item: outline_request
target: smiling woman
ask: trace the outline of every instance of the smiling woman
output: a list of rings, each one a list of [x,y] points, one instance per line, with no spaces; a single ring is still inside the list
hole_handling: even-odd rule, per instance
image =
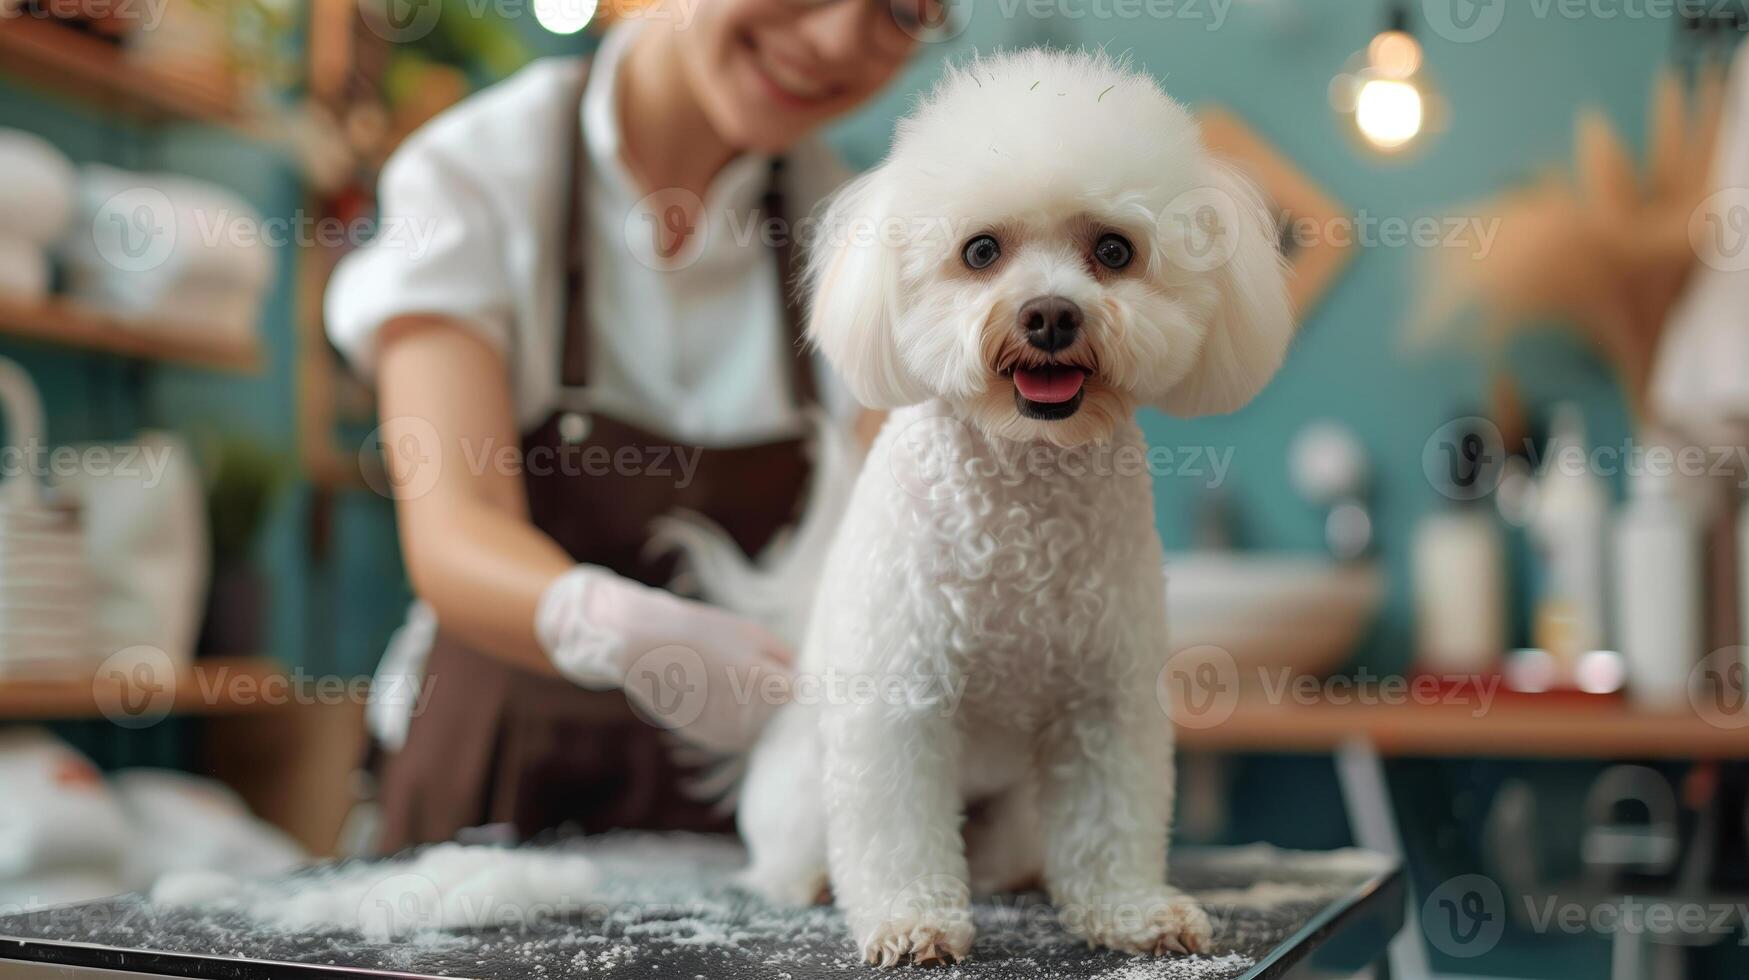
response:
[[[755,739],[775,702],[731,698],[740,685],[707,681],[742,674],[784,677],[786,644],[749,621],[664,592],[673,563],[650,558],[646,528],[677,507],[712,516],[751,554],[791,520],[809,468],[802,447],[805,413],[817,402],[836,414],[855,410],[838,385],[798,344],[786,215],[804,215],[846,176],[814,132],[869,97],[903,65],[932,9],[877,0],[700,0],[695,7],[677,1],[644,9],[610,31],[591,62],[543,61],[454,108],[411,137],[382,172],[383,222],[420,220],[437,231],[418,249],[383,238],[350,257],[335,274],[326,305],[331,337],[378,387],[405,557],[420,605],[386,659],[382,679],[429,674],[432,700],[416,718],[394,705],[373,712],[387,754],[381,782],[387,848],[448,838],[470,825],[509,824],[526,836],[568,821],[583,828],[720,826],[721,817],[681,796],[679,774],[649,717],[712,750],[737,750]],[[682,647],[690,656],[674,670],[645,670],[649,653]],[[659,456],[693,461],[683,480],[660,467],[618,465]],[[569,28],[582,8],[555,0],[542,23]],[[547,464],[588,454],[616,461],[611,470]],[[741,232],[776,221],[784,248]],[[506,459],[479,446],[521,446]]]

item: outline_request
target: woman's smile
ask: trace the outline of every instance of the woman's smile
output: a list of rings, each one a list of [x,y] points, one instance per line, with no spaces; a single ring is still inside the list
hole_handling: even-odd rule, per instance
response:
[[[750,57],[750,63],[768,95],[781,104],[797,108],[809,108],[837,97],[842,92],[842,88],[821,79],[811,72],[786,60],[771,46],[762,44],[753,36],[745,35],[743,41]]]

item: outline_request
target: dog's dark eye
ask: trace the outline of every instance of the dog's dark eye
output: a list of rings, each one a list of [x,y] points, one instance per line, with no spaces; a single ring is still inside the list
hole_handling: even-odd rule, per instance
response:
[[[1108,233],[1102,236],[1095,245],[1094,255],[1101,264],[1110,269],[1117,270],[1124,268],[1133,260],[1133,247],[1129,241],[1120,235]]]
[[[977,236],[968,241],[962,252],[963,260],[968,267],[974,270],[981,270],[988,267],[1001,256],[1000,245],[994,237],[986,234]]]

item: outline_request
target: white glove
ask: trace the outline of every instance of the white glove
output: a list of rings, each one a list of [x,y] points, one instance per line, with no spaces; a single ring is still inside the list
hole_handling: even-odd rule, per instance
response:
[[[771,714],[789,698],[791,651],[764,627],[723,610],[633,582],[600,567],[581,565],[551,583],[537,609],[536,636],[556,669],[571,681],[593,690],[621,689],[645,718],[702,747],[717,752],[737,752],[751,747]]]

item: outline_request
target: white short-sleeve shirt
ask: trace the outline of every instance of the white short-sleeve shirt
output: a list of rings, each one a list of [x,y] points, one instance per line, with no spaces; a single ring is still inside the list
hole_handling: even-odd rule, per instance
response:
[[[748,154],[736,158],[717,176],[705,197],[702,228],[676,257],[659,256],[650,223],[661,220],[677,191],[642,192],[623,164],[615,94],[621,58],[637,27],[629,24],[611,31],[594,57],[581,108],[586,158],[586,302],[592,342],[585,404],[561,404],[560,364],[563,207],[569,184],[564,171],[576,133],[565,106],[574,99],[578,65],[574,59],[543,59],[441,114],[409,138],[385,165],[380,182],[381,225],[374,241],[343,259],[327,291],[328,335],[361,372],[372,373],[379,329],[390,319],[409,314],[443,314],[469,325],[503,353],[511,370],[517,420],[525,432],[560,408],[598,411],[689,444],[724,448],[795,436],[803,430],[790,381],[793,356],[785,336],[775,255],[758,233],[755,214],[768,182],[770,159]],[[804,217],[849,174],[823,142],[809,139],[786,154],[785,207],[792,222]],[[854,408],[843,388],[817,361],[818,390],[829,412],[842,414]]]

